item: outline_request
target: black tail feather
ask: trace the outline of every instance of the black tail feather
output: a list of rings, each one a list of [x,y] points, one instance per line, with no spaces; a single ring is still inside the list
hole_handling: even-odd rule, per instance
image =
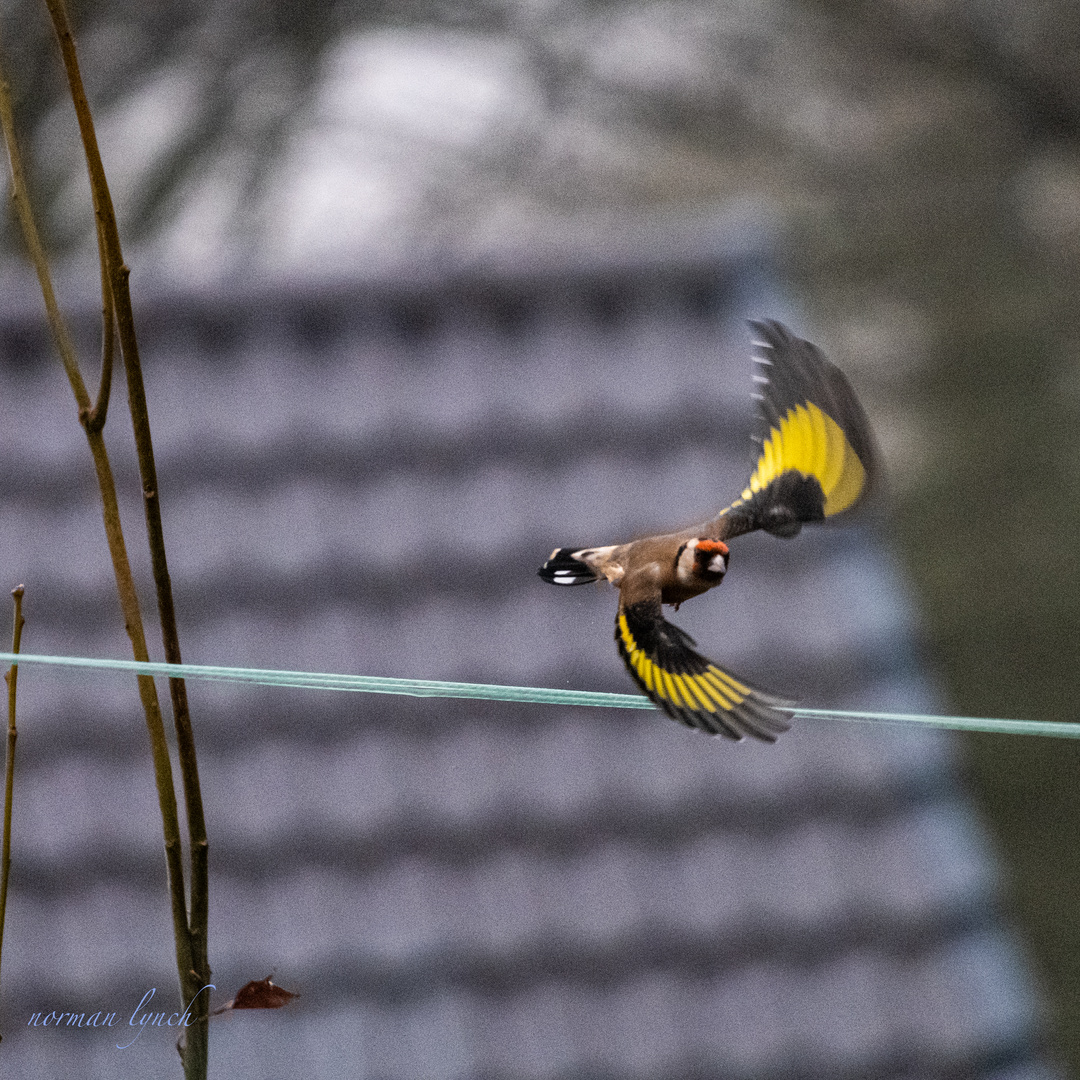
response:
[[[556,549],[538,572],[539,576],[548,583],[563,585],[578,585],[597,581],[598,577],[586,563],[575,557],[574,552],[584,550],[564,547]]]

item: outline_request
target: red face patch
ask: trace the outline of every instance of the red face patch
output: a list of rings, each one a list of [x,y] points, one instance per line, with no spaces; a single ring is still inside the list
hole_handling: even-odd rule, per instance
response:
[[[720,554],[726,556],[729,554],[729,549],[725,542],[708,539],[699,539],[695,550],[711,555]]]

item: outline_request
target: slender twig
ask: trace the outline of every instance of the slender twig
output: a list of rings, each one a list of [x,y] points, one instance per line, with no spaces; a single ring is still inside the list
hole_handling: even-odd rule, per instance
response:
[[[4,74],[0,70],[0,117],[11,166],[13,199],[26,244],[40,283],[49,322],[75,399],[95,465],[101,494],[104,524],[126,628],[136,660],[149,659],[138,600],[121,526],[114,480],[101,430],[90,425],[91,403],[77,361],[72,339],[57,304],[46,257],[30,204],[14,126],[10,91]],[[199,974],[193,961],[191,936],[186,907],[180,831],[172,769],[154,679],[141,675],[137,683],[149,733],[163,827],[178,969],[184,1001],[197,997]],[[188,1077],[205,1076],[206,1062],[204,1049],[198,1070],[200,1054],[191,1054],[184,1062]],[[205,1030],[205,1025],[196,1024],[191,1031]],[[115,282],[110,279],[110,290],[115,295]]]
[[[0,957],[2,957],[2,949],[11,858],[11,828],[13,801],[14,756],[17,736],[16,719],[16,686],[18,665],[14,662],[4,677],[8,687],[8,723],[2,844],[0,848]],[[14,621],[12,653],[17,655],[20,651],[22,630],[24,625],[22,613],[22,600],[25,586],[20,585],[11,591],[14,602]]]
[[[100,380],[97,400],[91,412],[85,417],[79,416],[87,429],[99,432],[104,428],[110,395],[116,335],[115,326],[115,306],[109,278],[103,227],[98,226],[97,231],[102,290],[102,356]]]
[[[12,172],[12,194],[29,254],[37,272],[51,329],[81,415],[89,414],[90,400],[77,361],[72,338],[57,304],[46,257],[30,204],[19,147],[15,135],[10,93],[6,78],[0,73],[0,123],[3,127]],[[138,598],[122,531],[114,478],[101,432],[87,429],[86,433],[99,483],[103,506],[103,519],[125,625],[136,660],[149,660]],[[139,677],[138,683],[154,754],[155,771],[165,830],[167,858],[172,883],[174,922],[178,910],[181,917],[184,959],[190,956],[184,895],[180,835],[171,765],[155,687],[151,677]]]
[[[166,558],[155,462],[129,288],[129,270],[124,261],[110,192],[101,158],[92,116],[81,77],[74,40],[64,0],[45,0],[59,43],[86,158],[94,209],[112,294],[120,346],[127,377],[128,395],[142,484],[146,522],[166,663],[182,663],[170,578]],[[188,1075],[205,1075],[209,996],[198,993],[211,979],[207,951],[208,896],[208,848],[194,740],[185,686],[181,679],[169,679],[170,690],[187,813],[191,860],[191,906],[189,926],[191,965],[180,977],[185,1000],[195,999],[195,1025],[191,1028],[185,1065]],[[190,1072],[187,1055],[195,1059]]]
[[[64,369],[73,391],[80,414],[91,407],[90,399],[78,367],[74,345],[66,324],[61,315],[50,276],[47,260],[28,197],[28,188],[16,139],[11,93],[5,74],[0,73],[0,119],[7,148],[12,179],[11,198],[31,262],[34,266],[42,293],[47,316]]]
[[[129,402],[142,484],[147,530],[166,662],[180,664],[182,660],[166,555],[154,455],[129,289],[129,269],[124,263],[112,201],[80,72],[74,40],[64,0],[45,0],[57,35],[82,138],[96,218],[99,225],[115,307],[116,322],[127,379]],[[170,690],[187,814],[191,856],[191,897],[190,932],[193,967],[182,980],[187,1001],[198,995],[193,1013],[197,1021],[189,1033],[189,1052],[205,1039],[208,997],[197,993],[211,979],[207,953],[208,896],[208,848],[194,739],[185,687],[182,679],[170,679]],[[195,1055],[206,1056],[204,1048]]]

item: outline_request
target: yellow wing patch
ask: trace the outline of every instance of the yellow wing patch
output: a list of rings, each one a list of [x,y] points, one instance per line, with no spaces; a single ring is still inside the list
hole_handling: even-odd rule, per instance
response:
[[[745,701],[752,692],[749,688],[711,663],[699,674],[669,672],[656,663],[640,648],[629,627],[625,614],[619,613],[618,626],[622,646],[630,667],[638,676],[641,685],[648,695],[675,706],[693,711],[703,710],[715,714],[718,709],[730,713]]]
[[[853,505],[862,493],[866,482],[866,471],[840,426],[814,403],[808,402],[790,408],[777,427],[773,427],[763,444],[761,456],[746,488],[741,494],[741,501],[746,502],[784,472],[793,469],[818,481],[825,496],[824,513],[826,517],[839,513]]]
[[[643,610],[635,610],[634,605],[619,611],[615,636],[618,649],[632,678],[649,699],[672,718],[711,734],[724,734],[737,740],[748,734],[770,742],[790,726],[791,703],[753,688],[735,678],[695,651],[691,638],[666,620],[646,603]]]

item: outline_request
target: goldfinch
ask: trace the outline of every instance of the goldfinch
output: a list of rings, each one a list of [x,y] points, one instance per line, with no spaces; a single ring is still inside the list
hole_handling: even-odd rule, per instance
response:
[[[662,616],[662,604],[678,605],[720,584],[729,568],[729,539],[760,529],[787,539],[796,536],[803,524],[831,518],[856,506],[874,485],[877,469],[874,443],[865,414],[845,376],[814,345],[799,338],[777,321],[750,322],[755,334],[756,383],[762,426],[760,453],[745,490],[714,519],[698,527],[611,546],[556,549],[538,572],[545,581],[564,586],[606,580],[620,590],[614,638],[629,674],[644,694],[669,716],[693,728],[739,740],[746,734],[770,742],[790,726],[794,702],[769,694],[728,673],[696,651],[694,639]]]

